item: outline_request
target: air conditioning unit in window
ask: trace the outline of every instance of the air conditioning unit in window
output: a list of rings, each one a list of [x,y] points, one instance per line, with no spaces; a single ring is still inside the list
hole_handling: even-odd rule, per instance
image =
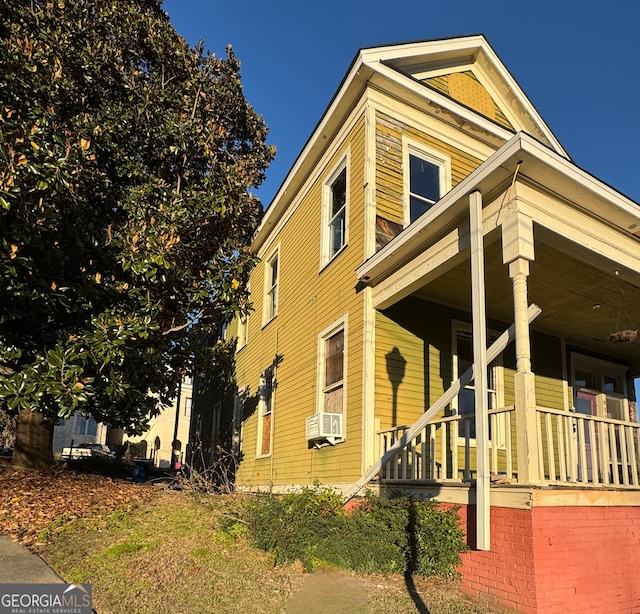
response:
[[[306,418],[306,439],[309,441],[322,440],[326,440],[333,444],[335,440],[343,437],[343,414],[321,412]]]

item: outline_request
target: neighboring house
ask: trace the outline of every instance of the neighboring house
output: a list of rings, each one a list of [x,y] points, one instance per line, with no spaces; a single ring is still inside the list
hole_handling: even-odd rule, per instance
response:
[[[107,440],[108,429],[106,425],[102,423],[97,423],[93,417],[87,417],[79,413],[75,413],[68,419],[59,418],[54,429],[52,445],[53,455],[60,455],[64,447],[69,447],[73,443],[74,446],[85,443],[98,443],[105,444]]]
[[[149,428],[142,436],[123,436],[123,442],[142,443],[144,448],[139,451],[139,456],[148,458],[157,468],[170,468],[172,464],[172,443],[176,438],[175,453],[175,461],[182,463],[185,459],[186,446],[188,441],[192,410],[193,388],[191,376],[184,376],[178,394],[170,406],[159,406],[159,414],[149,420]],[[176,420],[177,422],[177,438],[176,435]]]
[[[640,612],[640,526],[639,441],[633,381],[640,373],[640,206],[575,165],[482,35],[361,50],[267,211],[252,245],[261,260],[249,279],[254,311],[228,326],[228,338],[237,338],[235,389],[215,407],[240,456],[237,487],[286,489],[319,481],[353,495],[363,484],[384,491],[401,487],[459,505],[471,548],[461,569],[466,590],[522,612]],[[476,382],[457,381],[473,363],[489,366],[477,369]],[[500,335],[512,325],[512,343],[503,344]],[[498,352],[485,350],[497,339]]]

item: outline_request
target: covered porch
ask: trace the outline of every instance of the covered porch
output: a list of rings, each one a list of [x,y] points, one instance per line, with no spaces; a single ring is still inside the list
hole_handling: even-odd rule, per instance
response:
[[[468,528],[473,526],[475,554],[470,554],[463,570],[469,593],[508,595],[500,601],[517,605],[518,611],[563,611],[578,604],[549,596],[556,582],[573,593],[580,577],[587,591],[587,559],[574,569],[558,569],[555,560],[581,556],[583,544],[598,545],[598,555],[620,573],[639,563],[637,529],[603,541],[600,537],[622,521],[634,527],[640,523],[640,432],[635,395],[635,380],[640,374],[640,340],[636,334],[640,318],[640,207],[526,135],[520,133],[357,270],[360,281],[366,285],[374,308],[380,313],[402,309],[403,301],[423,301],[425,318],[435,304],[470,319],[469,358],[470,376],[455,373],[455,333],[451,340],[454,368],[451,387],[438,399],[431,398],[424,407],[415,407],[416,422],[374,429],[376,462],[347,496],[373,480],[382,488],[410,487],[462,505]],[[511,358],[503,362],[503,378],[492,378],[491,368],[512,342]],[[517,583],[505,570],[513,563],[531,568]],[[554,341],[545,352],[531,342],[537,335]],[[640,607],[640,592],[626,590],[631,608]],[[507,331],[492,344],[490,324]],[[603,604],[611,599],[611,582],[601,588]],[[471,395],[473,411],[463,411]],[[627,605],[609,611],[630,611]]]

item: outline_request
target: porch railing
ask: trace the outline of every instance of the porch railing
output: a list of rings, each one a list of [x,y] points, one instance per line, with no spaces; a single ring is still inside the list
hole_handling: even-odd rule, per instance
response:
[[[469,481],[475,477],[475,440],[473,430],[473,417],[466,415],[455,415],[435,419],[428,424],[386,463],[382,466],[380,478],[391,482],[412,481],[443,482],[460,482]],[[506,481],[511,481],[514,476],[513,464],[512,429],[516,426],[512,406],[488,411],[491,437],[489,444],[491,473]],[[409,426],[400,426],[395,428],[378,431],[378,456],[383,456],[408,430]]]
[[[640,435],[640,424],[576,413],[537,407],[538,451],[540,474],[549,482],[573,483],[622,487],[639,487]]]
[[[596,485],[636,488],[640,487],[640,424],[540,407],[536,407],[539,468],[542,483]],[[380,479],[391,483],[414,482],[464,483],[475,478],[475,442],[471,416],[456,415],[433,419],[388,460],[381,468]],[[515,415],[513,406],[489,410],[490,434],[489,450],[491,478],[492,482],[517,483],[517,465],[515,445]],[[401,426],[378,431],[378,452],[381,456],[403,437],[409,426]]]

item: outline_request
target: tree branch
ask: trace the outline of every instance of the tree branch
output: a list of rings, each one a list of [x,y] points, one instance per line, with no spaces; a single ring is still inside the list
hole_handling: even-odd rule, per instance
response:
[[[195,323],[203,314],[205,310],[201,310],[195,317],[183,324],[179,326],[174,326],[167,330],[162,332],[163,336],[167,335],[173,332],[177,332],[186,328]]]

